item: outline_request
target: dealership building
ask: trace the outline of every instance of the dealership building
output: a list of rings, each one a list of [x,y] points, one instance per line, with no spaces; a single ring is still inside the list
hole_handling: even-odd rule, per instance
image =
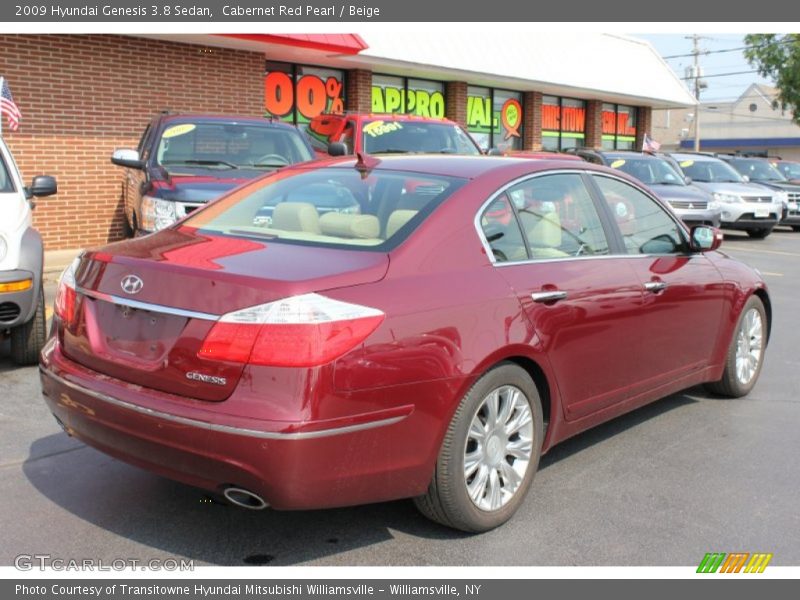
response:
[[[160,111],[254,115],[271,115],[304,128],[312,117],[324,111],[397,112],[452,119],[469,131],[484,148],[527,150],[561,150],[578,146],[625,149],[640,148],[644,134],[652,135],[653,109],[680,109],[695,104],[693,96],[648,43],[620,35],[576,33],[511,33],[495,42],[484,42],[471,31],[438,33],[400,31],[368,34],[96,35],[0,35],[0,75],[6,78],[23,116],[18,132],[2,131],[26,179],[43,172],[58,177],[59,194],[38,200],[34,220],[50,250],[86,247],[121,238],[123,229],[121,197],[122,171],[108,160],[114,148],[135,147],[150,118]]]

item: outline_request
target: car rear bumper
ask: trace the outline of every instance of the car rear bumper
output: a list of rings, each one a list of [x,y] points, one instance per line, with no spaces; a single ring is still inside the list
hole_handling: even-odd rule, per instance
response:
[[[217,492],[233,485],[260,495],[270,506],[279,509],[309,509],[369,503],[423,494],[431,477],[432,461],[418,435],[426,420],[411,404],[331,422],[301,422],[269,421],[203,412],[204,402],[185,399],[175,402],[170,395],[112,379],[78,365],[62,355],[56,342],[52,338],[43,350],[40,371],[42,391],[49,408],[68,434],[114,457],[172,479]]]

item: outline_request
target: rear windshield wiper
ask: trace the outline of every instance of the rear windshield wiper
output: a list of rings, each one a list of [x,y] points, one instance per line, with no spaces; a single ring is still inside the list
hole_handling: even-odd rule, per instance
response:
[[[177,165],[190,166],[194,165],[201,166],[224,166],[233,169],[239,169],[238,165],[226,161],[220,160],[190,159],[185,160],[175,161],[162,161],[163,166],[170,165]]]

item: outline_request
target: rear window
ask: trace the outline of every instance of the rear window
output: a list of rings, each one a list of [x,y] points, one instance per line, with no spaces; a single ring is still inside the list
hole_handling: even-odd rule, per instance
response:
[[[387,251],[404,239],[443,201],[464,183],[463,179],[417,173],[377,170],[364,173],[353,168],[323,168],[290,173],[280,173],[262,180],[210,205],[183,222],[184,226],[194,227],[208,233],[239,237],[252,237],[306,245],[357,248]]]
[[[156,162],[169,170],[173,168],[197,167],[226,169],[243,168],[274,168],[313,159],[313,155],[301,133],[294,128],[269,126],[255,123],[191,122],[169,124],[161,134],[157,149]]]
[[[479,155],[480,150],[466,133],[457,125],[446,123],[388,120],[378,119],[363,123],[363,146],[366,152],[371,154],[382,153],[431,153]]]

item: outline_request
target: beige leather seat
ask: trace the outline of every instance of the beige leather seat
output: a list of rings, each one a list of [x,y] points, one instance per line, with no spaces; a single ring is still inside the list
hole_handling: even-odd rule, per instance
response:
[[[322,234],[326,235],[351,239],[371,239],[378,238],[380,228],[378,218],[374,215],[350,214],[346,214],[331,212],[325,214],[320,217],[319,222]]]
[[[554,258],[567,256],[567,253],[559,249],[562,242],[562,229],[559,216],[557,212],[553,211],[538,215],[538,220],[527,232],[529,242],[532,254],[534,258]]]
[[[414,217],[419,212],[415,210],[405,209],[396,210],[391,213],[387,221],[385,238],[387,239],[391,238],[394,234]]]
[[[316,234],[320,234],[321,232],[319,215],[314,205],[310,203],[300,202],[284,202],[277,205],[273,211],[272,224],[271,229],[287,231],[299,231]]]

